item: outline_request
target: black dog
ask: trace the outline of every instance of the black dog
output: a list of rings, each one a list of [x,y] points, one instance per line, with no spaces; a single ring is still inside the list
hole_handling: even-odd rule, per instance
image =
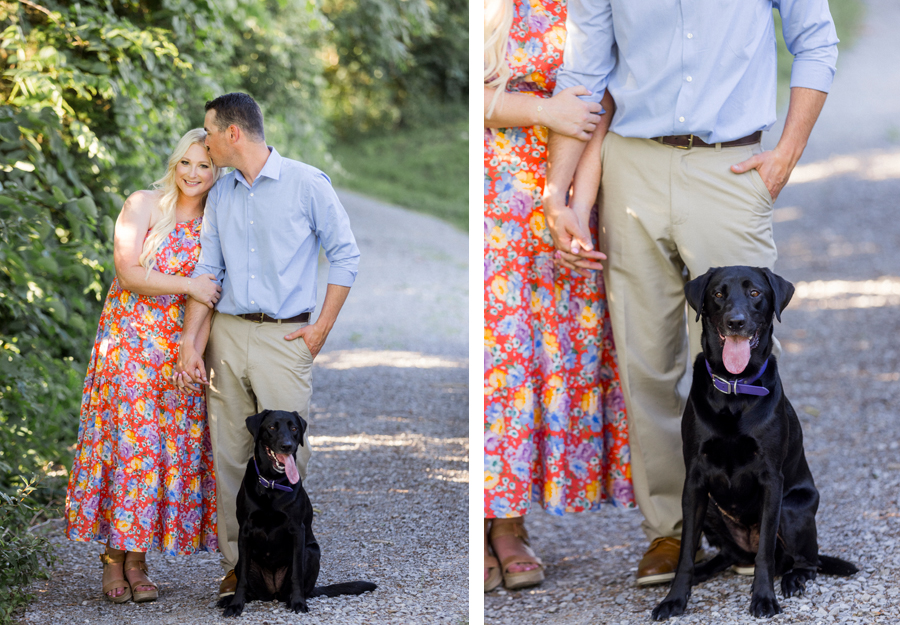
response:
[[[806,582],[818,573],[849,576],[859,570],[849,562],[818,554],[815,516],[820,498],[805,458],[800,423],[783,391],[775,357],[771,356],[774,317],[778,319],[794,293],[793,285],[766,269],[746,267],[714,268],[685,285],[686,299],[702,321],[702,352],[695,361],[691,390],[681,424],[686,474],[683,496],[683,524],[681,548],[675,579],[665,600],[651,612],[653,619],[661,620],[684,613],[691,586],[732,565],[756,563],[749,610],[754,617],[770,617],[781,612],[774,591],[774,576],[782,575],[781,586],[784,597],[802,593]],[[711,560],[695,567],[694,558],[702,531],[718,552]]]
[[[320,548],[312,532],[313,508],[301,482],[294,456],[303,439],[307,424],[297,412],[265,410],[247,418],[246,424],[254,438],[254,458],[249,462],[237,499],[237,516],[240,528],[238,540],[238,561],[235,571],[237,582],[235,593],[220,600],[217,605],[224,608],[224,616],[240,616],[246,602],[257,599],[265,601],[284,600],[293,612],[308,612],[307,599],[318,596],[358,595],[376,588],[375,584],[363,581],[346,582],[327,586],[316,586],[320,561]]]

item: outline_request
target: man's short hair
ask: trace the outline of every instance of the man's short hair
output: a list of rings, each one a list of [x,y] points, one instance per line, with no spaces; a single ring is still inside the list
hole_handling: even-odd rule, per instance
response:
[[[245,93],[236,92],[222,95],[205,103],[205,111],[216,110],[216,126],[221,131],[233,124],[239,127],[257,141],[265,141],[262,112],[253,98]]]

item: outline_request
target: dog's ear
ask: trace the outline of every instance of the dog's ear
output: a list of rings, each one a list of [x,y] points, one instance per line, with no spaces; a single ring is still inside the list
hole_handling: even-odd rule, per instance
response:
[[[686,283],[684,289],[688,304],[697,312],[695,321],[700,319],[706,292],[709,282],[716,268],[710,268],[706,273],[693,279]]]
[[[307,423],[299,413],[294,410],[291,414],[293,415],[298,426],[300,431],[300,445],[303,446],[303,436],[307,429]]]
[[[788,305],[794,293],[794,288],[793,284],[766,268],[761,269],[768,282],[773,293],[774,302],[773,300],[774,312],[777,320],[781,322],[781,313]]]
[[[262,421],[271,411],[271,410],[266,409],[254,415],[248,416],[245,422],[248,429],[254,438],[255,439],[257,437]]]

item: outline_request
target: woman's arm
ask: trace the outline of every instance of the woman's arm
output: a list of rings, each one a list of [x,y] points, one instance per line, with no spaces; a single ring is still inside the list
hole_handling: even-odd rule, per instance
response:
[[[487,115],[496,93],[496,89],[484,87],[484,122],[486,128],[508,128],[515,127],[544,126],[557,133],[584,141],[589,140],[596,126],[600,121],[600,104],[582,101],[578,96],[591,94],[585,87],[574,87],[564,90],[550,98],[541,98],[530,94],[505,92],[501,93],[489,118]]]
[[[574,175],[572,196],[569,203],[581,222],[586,228],[589,223],[590,214],[597,197],[601,176],[601,154],[602,142],[608,131],[615,109],[615,103],[608,90],[601,101],[603,107],[605,111],[601,116],[592,138],[587,144],[578,164]]]
[[[144,240],[152,225],[151,220],[158,201],[158,194],[150,191],[139,191],[132,194],[126,201],[115,225],[114,242],[114,261],[117,277],[121,288],[143,295],[186,294],[212,308],[221,289],[209,273],[196,278],[168,275],[153,269],[149,273],[139,262]]]

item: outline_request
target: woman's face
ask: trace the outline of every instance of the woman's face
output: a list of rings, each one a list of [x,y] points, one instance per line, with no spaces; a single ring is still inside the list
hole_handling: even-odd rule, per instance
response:
[[[211,161],[204,146],[197,144],[192,144],[176,165],[175,170],[175,181],[181,193],[189,197],[202,197],[208,192],[213,184],[213,169]]]

